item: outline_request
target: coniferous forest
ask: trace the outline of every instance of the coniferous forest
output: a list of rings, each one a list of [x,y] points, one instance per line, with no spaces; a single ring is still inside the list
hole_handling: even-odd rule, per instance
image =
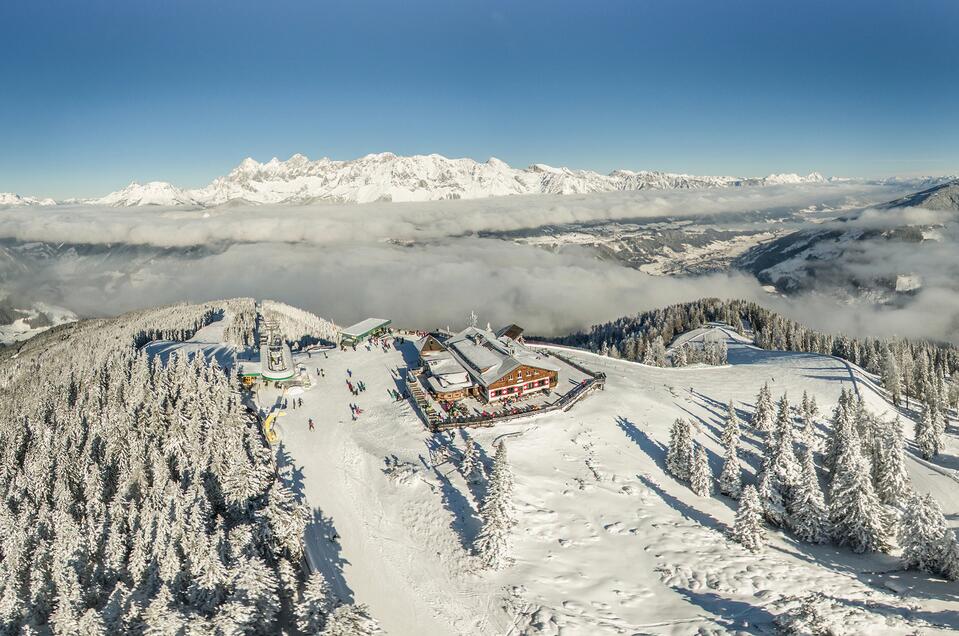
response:
[[[954,407],[959,399],[959,387],[954,380],[959,370],[959,349],[952,345],[924,340],[861,338],[819,332],[753,302],[707,298],[623,317],[564,337],[548,339],[559,344],[579,347],[614,357],[660,366],[676,366],[677,356],[667,357],[666,348],[678,335],[714,322],[722,323],[741,333],[752,330],[756,345],[764,349],[833,355],[858,365],[867,371],[881,377],[882,383],[896,403],[912,398],[925,403],[933,402],[932,392]],[[716,356],[722,361],[711,360],[707,350],[700,361],[708,364],[725,363],[724,355]],[[951,377],[952,385],[945,383]]]
[[[202,356],[171,358],[165,366],[142,351],[143,344],[159,338],[185,340],[203,326],[226,315],[250,316],[251,300],[177,306],[128,314],[112,320],[90,320],[55,328],[16,347],[0,350],[0,405],[5,416],[0,424],[0,628],[0,634],[275,633],[303,610],[296,605],[304,579],[300,564],[307,513],[278,479],[274,455],[262,439],[255,416],[246,406],[236,378]],[[226,333],[245,334],[250,330],[236,322]]]

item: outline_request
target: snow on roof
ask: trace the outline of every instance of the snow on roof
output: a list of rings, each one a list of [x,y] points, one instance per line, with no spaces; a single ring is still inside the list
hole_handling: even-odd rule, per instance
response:
[[[432,374],[437,375],[466,374],[467,370],[455,359],[448,353],[443,357],[436,357],[432,358],[428,361],[428,365]]]
[[[484,372],[502,363],[506,356],[501,353],[480,345],[470,340],[461,340],[452,344],[452,349],[460,355],[470,366],[479,371]]]
[[[260,375],[262,369],[259,360],[239,359],[237,361],[238,374],[242,376],[251,376]]]
[[[467,378],[466,382],[448,383],[441,382],[436,376],[429,376],[426,380],[432,390],[441,393],[470,388],[473,384],[473,382]]]
[[[431,339],[435,340],[441,345],[445,343],[448,338],[445,334],[435,333],[430,333],[417,340],[414,344],[416,351],[422,353],[423,348]],[[427,352],[427,355],[434,353],[432,352]]]
[[[445,343],[450,351],[463,365],[466,370],[483,386],[488,386],[522,365],[559,372],[559,367],[520,343],[512,340],[503,340],[490,331],[473,327],[468,327],[452,337]]]
[[[341,334],[349,336],[361,336],[375,329],[385,327],[391,324],[391,320],[387,319],[373,318],[367,318],[347,328],[341,329]]]

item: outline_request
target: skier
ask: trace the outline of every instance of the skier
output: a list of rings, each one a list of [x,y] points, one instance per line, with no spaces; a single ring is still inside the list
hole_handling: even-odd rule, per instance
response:
[[[315,430],[314,423],[311,417],[308,421],[309,430],[311,431]]]
[[[321,368],[320,371],[320,373],[321,377],[325,377],[325,370]]]

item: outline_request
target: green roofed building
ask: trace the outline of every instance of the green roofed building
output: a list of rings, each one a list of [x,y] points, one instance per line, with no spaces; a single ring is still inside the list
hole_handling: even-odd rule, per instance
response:
[[[340,330],[341,343],[349,345],[361,342],[369,338],[374,337],[389,330],[392,321],[388,319],[372,318],[368,318],[351,326]]]

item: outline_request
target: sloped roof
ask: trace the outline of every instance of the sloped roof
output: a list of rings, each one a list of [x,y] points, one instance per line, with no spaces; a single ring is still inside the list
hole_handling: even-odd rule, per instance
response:
[[[524,332],[523,328],[515,324],[509,324],[499,329],[496,333],[499,338],[506,337],[516,341]]]
[[[436,340],[439,344],[443,345],[448,338],[448,335],[436,332],[432,332],[425,335],[414,343],[417,352],[422,353],[423,348],[431,339]]]
[[[450,338],[446,343],[451,353],[456,357],[479,384],[487,386],[497,381],[512,371],[523,365],[558,372],[559,367],[544,357],[529,349],[521,343],[511,340],[503,340],[490,331],[473,327],[469,327]]]
[[[389,319],[373,318],[368,318],[342,330],[341,328],[341,334],[356,337],[361,336],[375,329],[388,326],[392,323]]]

